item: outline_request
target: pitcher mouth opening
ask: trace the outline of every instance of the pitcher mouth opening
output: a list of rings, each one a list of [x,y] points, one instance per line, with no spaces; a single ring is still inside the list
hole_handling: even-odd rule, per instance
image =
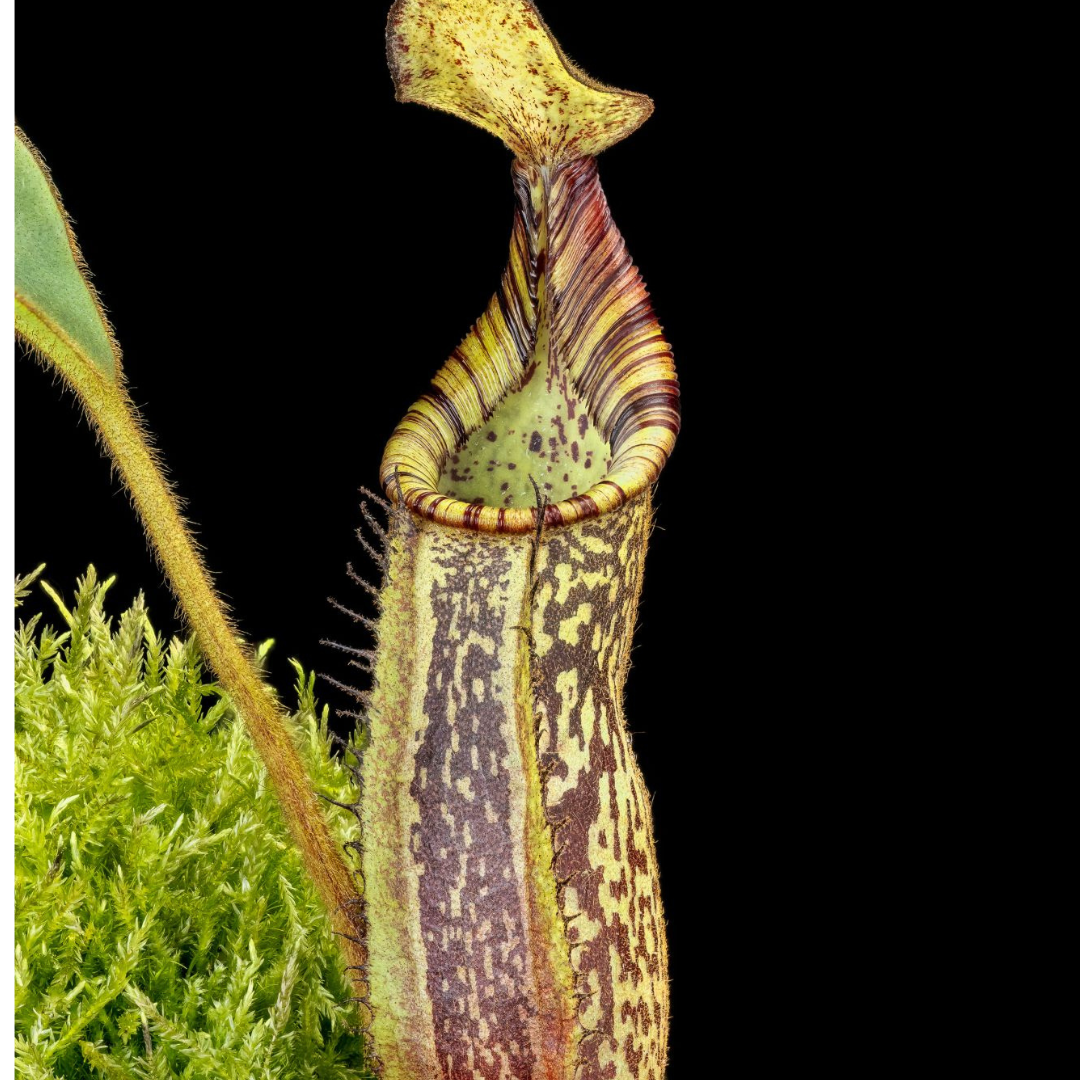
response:
[[[610,513],[656,481],[679,431],[679,388],[671,353],[640,278],[611,219],[592,157],[551,167],[515,162],[513,173],[518,200],[509,260],[500,288],[483,315],[396,428],[385,450],[380,477],[386,492],[423,518],[449,526],[489,533],[518,534],[535,531],[542,506],[544,528],[567,525]]]
[[[623,437],[612,447],[600,436],[585,412],[575,435],[592,435],[592,439],[574,437],[556,424],[541,430],[540,424],[529,423],[525,429],[508,428],[507,437],[521,440],[523,461],[484,447],[492,428],[488,424],[465,436],[461,445],[446,444],[440,419],[454,411],[450,401],[431,394],[420,400],[395,432],[383,466],[382,483],[391,499],[400,499],[419,516],[449,526],[494,533],[515,534],[534,532],[541,504],[545,528],[568,525],[613,511],[654,483],[667,458],[667,451],[651,442],[632,438],[643,429],[635,425],[633,412],[620,425]],[[599,479],[587,487],[581,482],[590,472]],[[401,447],[410,443],[415,453],[405,454]],[[667,399],[664,391],[656,395],[657,404]],[[583,448],[594,441],[603,449]]]

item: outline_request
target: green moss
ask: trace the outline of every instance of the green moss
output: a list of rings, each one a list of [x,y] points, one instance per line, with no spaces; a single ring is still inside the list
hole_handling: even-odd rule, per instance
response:
[[[151,628],[141,596],[115,627],[102,608],[109,582],[98,584],[92,567],[79,585],[73,610],[60,609],[64,632],[41,628],[38,615],[16,632],[15,951],[16,1074],[27,1077],[245,1078],[367,1078],[350,983],[327,917],[289,841],[263,770],[228,701],[205,675],[192,641],[164,641]],[[355,797],[347,773],[328,750],[326,709],[317,715],[311,676],[299,675],[295,733],[318,790],[344,803]],[[353,835],[349,815],[328,804],[333,827],[342,842]]]

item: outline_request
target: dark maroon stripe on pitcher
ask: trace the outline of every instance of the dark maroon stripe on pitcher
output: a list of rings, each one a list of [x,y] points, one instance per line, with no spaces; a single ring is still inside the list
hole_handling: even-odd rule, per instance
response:
[[[530,991],[527,940],[517,876],[509,871],[515,861],[511,829],[520,824],[510,812],[511,776],[504,763],[518,751],[508,745],[501,727],[514,731],[513,700],[499,683],[511,674],[500,669],[500,649],[487,647],[482,642],[501,642],[512,605],[507,604],[511,559],[506,549],[449,533],[433,538],[432,563],[446,570],[446,585],[434,585],[429,599],[436,623],[423,707],[429,722],[415,754],[415,773],[409,792],[418,804],[419,824],[413,827],[411,848],[419,875],[419,925],[424,928],[428,990],[432,1000],[437,1057],[446,1080],[503,1080],[503,1060],[514,1077],[534,1076],[529,1021],[538,1008]]]

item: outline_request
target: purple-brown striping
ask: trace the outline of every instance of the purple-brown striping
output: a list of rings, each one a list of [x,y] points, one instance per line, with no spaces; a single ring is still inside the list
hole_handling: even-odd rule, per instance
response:
[[[436,377],[436,392],[413,407],[388,447],[382,475],[392,495],[394,469],[402,451],[415,456],[426,441],[431,456],[430,477],[441,474],[448,453],[463,443],[478,422],[489,418],[504,394],[533,360],[542,317],[547,322],[552,361],[547,370],[548,381],[558,379],[568,403],[567,418],[596,426],[613,451],[609,469],[598,468],[599,460],[587,464],[597,481],[610,471],[628,499],[656,479],[679,430],[679,392],[671,352],[654,314],[646,290],[612,219],[597,174],[595,158],[583,157],[557,165],[544,175],[535,166],[515,161],[512,174],[518,204],[511,240],[510,260],[497,293],[476,326]],[[438,520],[459,527],[520,533],[532,531],[532,508],[510,508],[505,515],[478,515],[457,498],[442,506]],[[570,500],[544,516],[548,524],[569,523],[611,507],[610,502]],[[410,484],[404,489],[407,505],[432,518],[435,505],[425,484]],[[423,402],[434,404],[449,434],[435,439]],[[544,250],[541,227],[546,214],[548,245]],[[533,437],[528,448],[539,455],[545,452]],[[540,300],[540,277],[546,281],[546,301]],[[570,443],[570,456],[576,464],[581,455]],[[543,189],[543,199],[534,203],[534,192]]]

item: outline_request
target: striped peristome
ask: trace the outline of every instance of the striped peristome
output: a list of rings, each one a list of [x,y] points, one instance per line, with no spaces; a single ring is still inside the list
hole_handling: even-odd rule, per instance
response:
[[[392,501],[371,693],[362,694],[369,729],[360,769],[369,1031],[379,1073],[386,1080],[662,1080],[667,1057],[668,1009],[667,956],[649,799],[631,748],[621,701],[651,519],[651,487],[670,453],[679,424],[678,389],[671,353],[603,198],[593,155],[637,126],[652,107],[647,99],[596,85],[568,63],[527,0],[398,0],[391,13],[387,39],[399,97],[454,111],[500,134],[515,153],[513,177],[518,199],[507,268],[492,303],[395,431],[385,453],[381,478]]]
[[[517,204],[507,269],[489,306],[394,432],[383,456],[381,480],[421,516],[449,525],[502,533],[530,533],[534,527],[534,508],[449,497],[440,481],[448,459],[470,434],[485,425],[512,391],[545,378],[557,380],[566,403],[560,423],[584,414],[610,447],[611,467],[585,490],[568,498],[550,498],[545,511],[546,526],[570,524],[615,509],[654,483],[668,458],[679,428],[679,391],[671,350],[654,315],[644,285],[611,218],[597,175],[595,156],[569,156],[565,140],[552,147],[539,138],[531,145],[503,136],[518,155],[512,168]],[[391,12],[388,39],[391,64],[403,100],[427,100],[412,94],[420,83],[426,89],[439,62],[458,72],[462,42],[472,40],[462,26],[486,28],[504,16],[533,36],[543,22],[527,0],[454,0],[399,0]],[[549,75],[567,85],[566,94],[586,90],[594,97],[580,104],[580,112],[607,141],[587,140],[598,151],[641,123],[639,111],[624,119],[625,98],[648,99],[583,83],[581,73],[566,67]],[[513,71],[512,41],[489,42],[480,32],[487,70],[495,53]],[[436,104],[477,123],[477,104],[470,100],[468,112],[441,96]],[[443,60],[425,50],[430,41],[445,42],[449,34],[450,51]],[[562,424],[556,436],[569,449],[574,439]],[[547,86],[536,109],[545,117],[551,87]],[[522,62],[527,72],[537,63],[531,46]],[[518,117],[525,103],[520,91],[513,99]],[[450,29],[429,35],[434,20]]]
[[[447,525],[504,533],[532,532],[536,515],[532,507],[505,507],[451,498],[439,489],[446,460],[468,435],[489,421],[506,395],[541,375],[536,346],[542,328],[551,366],[564,382],[571,419],[588,418],[611,448],[612,462],[606,475],[582,494],[548,502],[545,526],[568,524],[614,509],[656,481],[679,431],[678,385],[671,350],[654,315],[642,281],[611,218],[597,174],[595,158],[582,158],[551,168],[514,162],[515,188],[519,198],[508,263],[500,289],[477,324],[433,379],[432,389],[413,405],[388,442],[382,465],[383,484],[400,491],[408,508]],[[554,437],[570,447],[575,433],[562,426]]]

